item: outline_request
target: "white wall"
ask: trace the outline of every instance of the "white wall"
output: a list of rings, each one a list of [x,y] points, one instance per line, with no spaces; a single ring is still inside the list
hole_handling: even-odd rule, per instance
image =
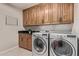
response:
[[[72,30],[72,33],[77,35],[79,38],[79,3],[75,3],[77,4],[74,4],[74,22]]]
[[[15,46],[19,43],[17,43],[18,41],[18,30],[22,30],[23,29],[22,24],[22,11],[18,10],[4,4],[0,4],[0,51],[2,51]],[[18,26],[14,26],[8,25],[5,24],[5,16],[8,16],[6,15],[18,18],[18,24],[19,22]]]
[[[60,33],[71,33],[72,29],[72,24],[60,24],[58,25],[49,25],[37,26],[29,26],[25,28],[26,30],[31,29],[35,31],[35,30],[38,31],[46,31],[46,30],[51,32]]]

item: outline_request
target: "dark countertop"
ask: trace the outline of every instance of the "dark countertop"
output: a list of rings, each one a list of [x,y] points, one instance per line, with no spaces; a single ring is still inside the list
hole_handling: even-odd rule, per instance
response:
[[[22,31],[18,31],[18,33],[24,33],[31,34],[35,32],[41,32],[39,31],[30,31],[32,32],[25,30],[27,31],[23,30]]]

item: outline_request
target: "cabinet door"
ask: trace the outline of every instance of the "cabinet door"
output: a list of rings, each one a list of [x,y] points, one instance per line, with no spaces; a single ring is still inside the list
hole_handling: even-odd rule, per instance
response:
[[[43,25],[46,24],[50,24],[50,22],[48,18],[48,4],[47,3],[45,4],[39,4],[37,7],[37,21],[38,25],[42,25],[41,24]]]
[[[59,14],[60,8],[59,4],[54,3],[50,3],[48,6],[48,19],[50,22],[50,24],[58,24],[59,22],[58,18],[60,15]]]
[[[28,48],[31,52],[32,50],[32,36],[28,34]]]
[[[22,34],[19,33],[19,47],[23,46],[22,42],[21,42],[23,38],[22,39]]]
[[[30,15],[29,15],[31,20],[30,23],[30,25],[36,25],[37,24],[37,20],[35,19],[37,19],[36,12],[36,6],[34,6],[30,8]]]
[[[36,11],[35,13],[36,9],[35,7],[30,7],[32,8],[29,8],[23,11],[23,22],[24,26],[29,25],[35,25],[36,23]]]
[[[30,7],[28,10],[28,21],[27,19],[28,24],[26,25],[33,25],[34,20],[33,22],[32,17],[32,11]]]
[[[28,49],[28,45],[27,47],[28,43],[28,39],[26,34],[22,33],[20,34],[19,35],[19,47],[23,48]]]
[[[26,34],[25,33],[23,37],[24,39],[24,48],[27,49],[28,49],[28,38]]]
[[[46,4],[40,4],[35,6],[34,6],[28,9],[24,10],[23,16],[24,18],[24,22],[23,20],[24,25],[39,25],[48,24],[49,23],[48,16],[48,5]]]
[[[37,15],[37,25],[42,25],[44,22],[44,5],[42,4],[40,4],[35,7],[37,7],[36,11]]]
[[[43,13],[44,19],[43,20],[43,24],[50,24],[50,22],[48,18],[48,4],[47,3],[42,5],[44,6],[42,7],[43,9],[44,15]]]
[[[36,19],[35,25],[43,25],[43,24],[47,24],[48,23],[48,5],[47,4],[39,4],[39,5],[35,6],[34,10],[35,9],[35,13],[34,14],[36,15],[36,18],[35,18]],[[35,9],[36,8],[36,9]]]
[[[26,24],[27,16],[27,11],[23,11],[23,26],[26,26],[27,22]]]
[[[29,10],[24,10],[23,13],[23,26],[29,25],[30,20],[29,19]]]
[[[29,11],[29,24],[27,25],[37,25],[37,11],[36,13],[37,9],[36,11],[37,7],[35,6],[34,6],[30,8]]]
[[[70,4],[66,3],[63,3],[61,7],[62,7],[61,11],[61,15],[62,23],[72,23],[73,21],[73,14],[74,10],[73,12],[74,9],[73,4],[69,3]]]
[[[24,36],[21,32],[21,34],[19,34],[19,47],[20,47],[24,48],[25,46],[25,41]]]
[[[31,18],[29,20],[29,25],[40,25],[44,23],[44,14],[45,16],[44,11],[44,4],[41,4],[34,6],[29,9],[29,17],[27,18]]]

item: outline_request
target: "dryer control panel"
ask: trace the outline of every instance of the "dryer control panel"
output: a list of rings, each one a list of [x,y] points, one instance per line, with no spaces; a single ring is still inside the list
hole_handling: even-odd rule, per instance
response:
[[[67,37],[74,38],[76,38],[76,35],[67,35]]]

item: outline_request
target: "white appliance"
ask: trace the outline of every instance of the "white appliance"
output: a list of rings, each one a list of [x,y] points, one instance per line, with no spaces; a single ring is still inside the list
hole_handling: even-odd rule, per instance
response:
[[[46,33],[33,33],[32,36],[32,55],[35,56],[48,56],[48,34]]]
[[[77,44],[77,39],[76,35],[70,34],[57,34],[51,33],[50,36],[50,43],[49,41],[50,45],[49,44],[50,48],[50,56],[77,56],[77,51],[78,53],[77,49],[77,46],[78,42]]]

